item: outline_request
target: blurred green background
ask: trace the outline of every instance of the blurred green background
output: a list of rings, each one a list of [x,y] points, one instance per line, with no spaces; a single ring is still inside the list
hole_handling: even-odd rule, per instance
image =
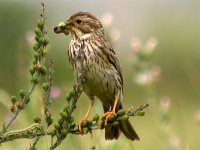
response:
[[[132,142],[121,136],[119,140],[110,142],[104,140],[104,131],[94,131],[92,139],[90,135],[82,136],[69,135],[58,149],[83,150],[89,150],[93,145],[98,150],[118,150],[122,149],[149,150],[196,150],[200,149],[200,145],[199,141],[200,135],[200,1],[196,0],[123,0],[81,0],[71,1],[59,0],[61,1],[45,0],[46,7],[47,25],[50,42],[48,60],[52,60],[54,64],[54,86],[58,89],[60,93],[53,102],[53,106],[52,110],[54,118],[58,117],[59,111],[66,102],[64,96],[68,89],[71,88],[74,82],[73,73],[67,59],[67,47],[71,36],[59,35],[54,34],[53,29],[59,22],[66,20],[74,13],[80,11],[86,11],[90,12],[100,19],[107,14],[113,17],[112,22],[109,26],[109,30],[116,30],[120,35],[119,39],[112,44],[118,56],[123,70],[125,80],[124,107],[128,108],[132,106],[136,107],[144,103],[148,103],[151,105],[145,110],[147,114],[143,117],[135,117],[130,119],[141,139],[139,142]],[[20,0],[0,0],[0,97],[0,108],[1,128],[3,123],[9,116],[9,106],[11,103],[9,99],[11,95],[18,95],[19,89],[28,89],[30,86],[30,79],[29,68],[32,62],[32,41],[31,37],[40,14],[40,1],[34,0],[30,1]],[[161,73],[154,84],[150,86],[138,85],[133,79],[137,73],[132,64],[134,57],[133,49],[130,44],[133,37],[137,37],[144,45],[152,36],[156,39],[157,43],[151,63],[159,66]],[[41,108],[39,107],[41,103],[41,90],[37,89],[30,104],[20,115],[14,124],[11,129],[17,129],[24,128],[34,122],[32,116],[41,115]],[[15,150],[27,149],[32,140],[18,140],[13,142],[9,142],[1,145],[0,149]],[[75,113],[76,121],[83,117],[90,102],[84,94],[80,99]],[[167,121],[162,121],[162,99],[167,97],[167,112],[166,110]],[[45,149],[49,146],[46,138],[43,138],[38,145],[38,149]],[[96,100],[93,114],[99,112],[103,113],[100,102]]]

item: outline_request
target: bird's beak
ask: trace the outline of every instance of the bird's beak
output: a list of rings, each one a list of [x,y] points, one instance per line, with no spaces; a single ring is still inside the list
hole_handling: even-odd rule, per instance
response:
[[[69,31],[71,28],[72,27],[70,21],[65,22],[67,23],[61,22],[54,28],[54,32],[58,34],[60,33],[64,33],[66,35],[70,34],[69,33]]]

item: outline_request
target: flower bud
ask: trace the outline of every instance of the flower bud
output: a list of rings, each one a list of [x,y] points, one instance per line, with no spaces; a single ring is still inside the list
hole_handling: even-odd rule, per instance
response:
[[[10,110],[13,114],[15,111],[15,106],[13,105],[11,107],[10,105]]]
[[[68,130],[66,129],[62,129],[61,132],[61,138],[65,138],[67,136],[68,132]]]
[[[99,127],[100,129],[104,129],[104,121],[100,120],[99,123]]]
[[[17,99],[17,97],[15,96],[11,96],[11,101],[13,105],[16,103]]]
[[[145,114],[145,112],[144,111],[141,111],[137,112],[137,115],[140,116],[144,116]]]
[[[39,82],[38,76],[37,78],[36,76],[32,78],[31,81],[32,83],[36,84],[40,83]]]
[[[118,126],[119,124],[119,122],[117,121],[115,121],[111,124],[114,126]]]
[[[37,117],[35,117],[34,120],[35,123],[41,123],[41,118]]]
[[[125,111],[123,109],[119,109],[121,110],[118,110],[117,114],[118,116],[122,116],[125,115]]]
[[[92,120],[93,121],[98,121],[100,116],[97,114],[96,113]]]
[[[32,76],[34,75],[35,71],[34,67],[33,69],[32,67],[29,71]]]
[[[19,101],[15,103],[17,104],[16,105],[19,110],[23,109],[23,106],[21,102]]]
[[[34,31],[37,36],[41,35],[41,31],[37,26]]]
[[[41,29],[42,29],[44,24],[44,20],[41,19],[37,21],[37,27]]]
[[[22,99],[25,97],[26,93],[24,90],[20,90],[19,94]]]
[[[83,130],[83,134],[87,134],[89,131],[90,130],[86,127],[84,127]]]
[[[129,116],[128,115],[124,115],[123,117],[122,115],[122,120],[128,120]]]
[[[44,91],[47,91],[49,88],[49,84],[47,83],[43,83],[42,88],[43,86]]]
[[[34,52],[34,57],[35,59],[39,59],[40,55],[40,53],[36,52]]]
[[[38,50],[40,47],[38,43],[36,43],[33,45],[33,49],[36,51],[38,51]]]
[[[42,75],[46,75],[47,74],[47,70],[45,66],[41,66],[39,70]]]
[[[88,125],[88,123],[85,119],[82,123],[82,127],[87,127]]]
[[[116,120],[116,116],[112,115],[110,115],[108,119],[108,123],[111,123]]]

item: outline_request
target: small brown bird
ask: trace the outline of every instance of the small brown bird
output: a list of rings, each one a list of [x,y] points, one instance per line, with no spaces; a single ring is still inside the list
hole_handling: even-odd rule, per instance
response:
[[[82,120],[87,120],[94,102],[94,96],[96,96],[101,102],[103,106],[105,114],[102,117],[106,118],[105,125],[105,139],[111,140],[112,139],[118,139],[121,131],[128,139],[134,140],[138,140],[140,139],[128,120],[120,120],[118,126],[111,126],[106,124],[110,115],[116,115],[116,112],[120,109],[122,109],[123,89],[123,77],[120,65],[117,57],[115,52],[109,43],[106,39],[104,35],[104,31],[101,22],[95,17],[87,12],[78,12],[70,17],[66,22],[63,22],[53,29],[55,33],[62,33],[69,34],[69,31],[72,35],[72,39],[69,45],[69,52],[68,50],[69,61],[73,68],[76,78],[82,69],[82,74],[86,80],[83,84],[82,87],[83,90],[89,98],[91,103],[89,108],[84,119]],[[81,131],[81,127],[79,124],[79,128]],[[81,65],[79,64],[81,60]]]

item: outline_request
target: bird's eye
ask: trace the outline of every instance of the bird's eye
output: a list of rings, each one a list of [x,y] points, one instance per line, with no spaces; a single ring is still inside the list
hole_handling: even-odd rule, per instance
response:
[[[79,24],[82,22],[82,21],[78,19],[77,21],[76,19],[76,23]]]

